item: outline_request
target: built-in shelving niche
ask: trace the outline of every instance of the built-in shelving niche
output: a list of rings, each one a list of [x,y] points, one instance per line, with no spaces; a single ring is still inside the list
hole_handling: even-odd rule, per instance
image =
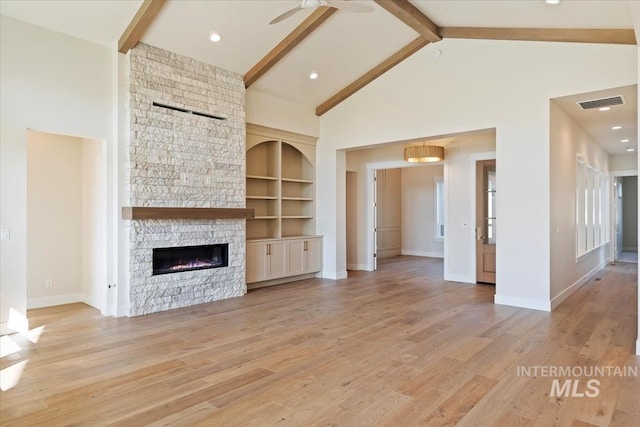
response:
[[[304,236],[315,235],[315,193],[314,182],[315,174],[313,162],[302,150],[315,147],[297,144],[279,139],[258,141],[254,140],[247,153],[247,187],[246,200],[247,208],[255,209],[255,218],[247,221],[247,240]]]

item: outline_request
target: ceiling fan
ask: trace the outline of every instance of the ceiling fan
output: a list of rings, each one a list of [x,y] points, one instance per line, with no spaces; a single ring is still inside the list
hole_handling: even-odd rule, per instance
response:
[[[297,12],[306,9],[314,9],[321,6],[325,6],[352,12],[370,12],[374,10],[372,6],[357,3],[346,0],[301,0],[299,5],[287,11],[273,19],[269,24],[276,24],[288,18]]]

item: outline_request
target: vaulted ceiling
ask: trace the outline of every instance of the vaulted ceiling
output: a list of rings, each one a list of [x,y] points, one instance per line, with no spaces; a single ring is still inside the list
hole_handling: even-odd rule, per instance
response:
[[[287,10],[300,4],[300,0],[179,0],[74,1],[44,0],[23,1],[1,0],[0,13],[14,18],[108,46],[115,46],[138,10],[152,3],[165,3],[147,15],[149,27],[138,38],[143,42],[243,74],[248,87],[314,107],[319,115],[390,68],[426,45],[436,53],[439,38],[497,38],[535,40],[580,40],[612,43],[635,44],[630,2],[621,0],[565,0],[553,6],[542,0],[351,0],[372,6],[371,13],[356,13],[340,10],[306,9],[277,24],[269,25],[269,21]],[[215,44],[208,39],[212,31],[221,34],[222,40]],[[319,78],[309,79],[310,72],[318,72]],[[589,29],[585,33],[576,29]]]

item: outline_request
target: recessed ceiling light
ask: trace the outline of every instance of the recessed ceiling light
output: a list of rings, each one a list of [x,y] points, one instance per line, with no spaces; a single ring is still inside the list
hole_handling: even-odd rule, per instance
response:
[[[628,143],[629,141],[629,139],[623,139],[619,142],[624,143]]]
[[[560,3],[560,0],[545,0],[547,4],[555,4],[553,5]]]
[[[210,40],[213,42],[219,42],[222,38],[222,36],[220,34],[213,32],[210,35]]]
[[[603,107],[598,109],[600,110],[598,111],[608,111],[612,108],[608,107]]]
[[[618,130],[622,128],[622,126],[616,125],[617,126],[612,126],[611,129],[614,130]]]
[[[633,152],[636,150],[633,148],[627,148],[626,151],[629,152]]]
[[[309,78],[313,80],[318,78],[319,76],[320,75],[316,72],[311,72],[309,76]]]

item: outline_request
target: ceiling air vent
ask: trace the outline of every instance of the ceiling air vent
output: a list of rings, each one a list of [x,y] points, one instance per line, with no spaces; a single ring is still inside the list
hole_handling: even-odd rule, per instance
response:
[[[578,102],[578,103],[582,109],[586,110],[598,108],[607,107],[624,104],[624,98],[621,96],[613,96],[615,97],[610,97],[599,99]]]

